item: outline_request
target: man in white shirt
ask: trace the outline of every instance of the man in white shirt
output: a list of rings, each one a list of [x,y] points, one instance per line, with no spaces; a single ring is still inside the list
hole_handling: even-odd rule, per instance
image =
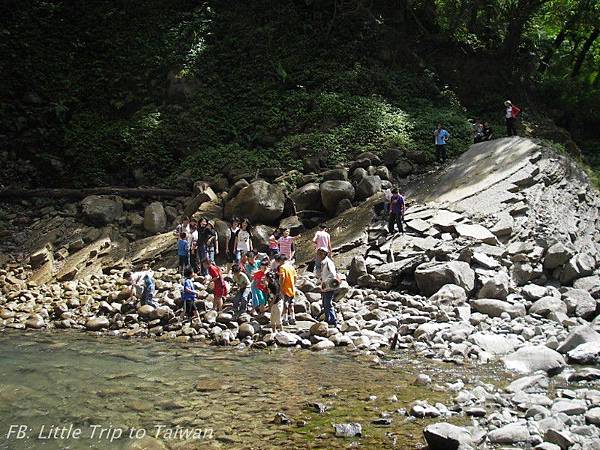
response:
[[[321,292],[323,307],[325,313],[325,317],[328,324],[333,326],[337,325],[337,320],[333,304],[335,293],[339,286],[339,282],[336,269],[335,264],[328,255],[329,253],[329,249],[325,247],[320,247],[317,252],[317,257],[320,261],[321,265],[321,272],[320,276],[321,284]]]

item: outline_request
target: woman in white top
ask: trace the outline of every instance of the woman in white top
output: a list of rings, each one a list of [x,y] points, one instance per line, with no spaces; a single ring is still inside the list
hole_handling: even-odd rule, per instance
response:
[[[240,228],[237,234],[234,247],[236,250],[237,257],[237,261],[242,261],[242,257],[249,251],[252,251],[252,242],[251,235],[249,229],[249,222],[246,218],[240,223]]]

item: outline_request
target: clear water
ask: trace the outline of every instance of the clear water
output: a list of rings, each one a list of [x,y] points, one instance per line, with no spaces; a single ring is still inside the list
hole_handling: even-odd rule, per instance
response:
[[[436,384],[469,379],[472,369],[405,357],[389,368],[372,363],[372,356],[353,356],[343,350],[320,353],[284,349],[256,351],[162,343],[149,340],[134,341],[69,333],[11,333],[0,334],[0,448],[12,449],[63,448],[129,449],[194,448],[346,448],[354,441],[365,448],[391,447],[394,441],[399,449],[422,448],[422,428],[436,419],[408,421],[394,410],[408,407],[415,399],[450,403],[451,393],[444,390],[412,386],[416,373],[429,373]],[[334,436],[332,423],[358,422],[363,425],[363,437],[339,438]],[[390,412],[393,420],[391,427],[370,424],[382,412]],[[288,425],[272,423],[277,412],[284,412],[294,423]],[[307,405],[314,402],[324,403],[329,409],[322,415]],[[387,400],[395,394],[399,402]],[[491,380],[494,373],[483,374]]]

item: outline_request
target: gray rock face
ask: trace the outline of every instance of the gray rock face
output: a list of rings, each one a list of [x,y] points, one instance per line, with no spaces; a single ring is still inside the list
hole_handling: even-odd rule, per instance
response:
[[[480,225],[456,224],[455,229],[459,236],[477,241],[486,243],[492,245],[496,244],[497,240],[494,234],[493,234],[486,228]]]
[[[468,339],[473,343],[477,345],[484,350],[495,355],[502,355],[510,353],[514,351],[515,340],[512,340],[504,336],[493,334],[475,333]]]
[[[354,188],[350,182],[341,180],[331,180],[321,183],[320,187],[322,204],[328,212],[332,214],[336,212],[341,201],[346,200],[354,200],[355,192]]]
[[[563,294],[563,298],[568,308],[568,313],[573,314],[584,319],[589,320],[595,317],[598,306],[596,299],[593,298],[590,293],[582,289],[569,289]]]
[[[473,439],[470,433],[467,429],[447,423],[438,423],[426,426],[423,433],[428,446],[429,450],[458,450],[473,445]]]
[[[503,313],[508,313],[511,318],[522,317],[526,315],[526,309],[524,305],[520,304],[512,304],[505,301],[494,299],[480,299],[472,302],[471,306],[478,312],[485,314],[491,317],[498,317]]]
[[[297,211],[312,210],[321,210],[323,207],[321,199],[321,194],[319,186],[317,183],[309,183],[297,189],[290,194],[290,198],[294,201]]]
[[[563,356],[559,353],[545,346],[526,346],[503,358],[503,361],[507,369],[516,371],[520,373],[531,373],[541,369],[551,375],[558,373],[564,368],[565,364]]]
[[[365,199],[381,191],[381,178],[375,174],[371,176],[364,176],[356,186],[356,194],[357,198],[361,199]]]
[[[564,341],[560,345],[557,349],[558,352],[564,354],[574,349],[582,344],[589,343],[595,343],[600,347],[600,334],[590,327],[586,325],[582,325],[572,330]]]
[[[593,275],[591,276],[585,277],[575,280],[572,286],[577,289],[582,289],[590,293],[591,296],[596,299],[600,299],[600,275]]]
[[[158,202],[153,202],[145,208],[144,219],[144,229],[151,233],[155,233],[159,232],[164,231],[166,226],[167,220],[166,214],[162,203]]]
[[[556,243],[550,247],[547,251],[543,264],[545,269],[552,270],[557,268],[561,266],[567,262],[573,255],[573,251],[567,248],[561,243]]]
[[[83,199],[81,203],[82,212],[85,220],[94,225],[103,226],[111,223],[117,220],[123,213],[123,206],[122,202],[111,196],[104,196],[92,195]]]
[[[443,286],[447,284],[454,284],[460,286],[468,292],[472,291],[474,287],[475,275],[468,263],[460,261],[452,261],[448,262],[432,262],[422,264],[415,269],[415,279],[420,291],[425,295],[429,296],[437,292]]]
[[[478,294],[478,298],[483,298],[505,300],[509,293],[510,280],[508,274],[504,272],[498,272],[497,274],[484,280],[483,285]]]
[[[258,180],[245,187],[230,201],[226,204],[224,212],[226,217],[229,218],[236,216],[241,217],[247,217],[251,222],[260,223],[272,223],[281,217],[284,209],[285,198],[282,190],[279,186],[271,184],[263,180]]]

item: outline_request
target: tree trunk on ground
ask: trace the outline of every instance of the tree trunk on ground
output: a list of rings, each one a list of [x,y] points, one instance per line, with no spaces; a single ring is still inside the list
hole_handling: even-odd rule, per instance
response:
[[[600,28],[594,28],[594,29],[585,41],[576,59],[572,70],[571,77],[576,78],[580,73],[581,69],[589,51],[598,37],[600,36]]]
[[[165,197],[169,198],[191,196],[190,192],[181,190],[152,188],[130,188],[108,187],[102,187],[100,188],[76,189],[34,189],[30,190],[20,189],[6,189],[0,191],[0,198],[6,201],[23,199],[28,198],[83,198],[92,195],[116,195],[124,197]]]

